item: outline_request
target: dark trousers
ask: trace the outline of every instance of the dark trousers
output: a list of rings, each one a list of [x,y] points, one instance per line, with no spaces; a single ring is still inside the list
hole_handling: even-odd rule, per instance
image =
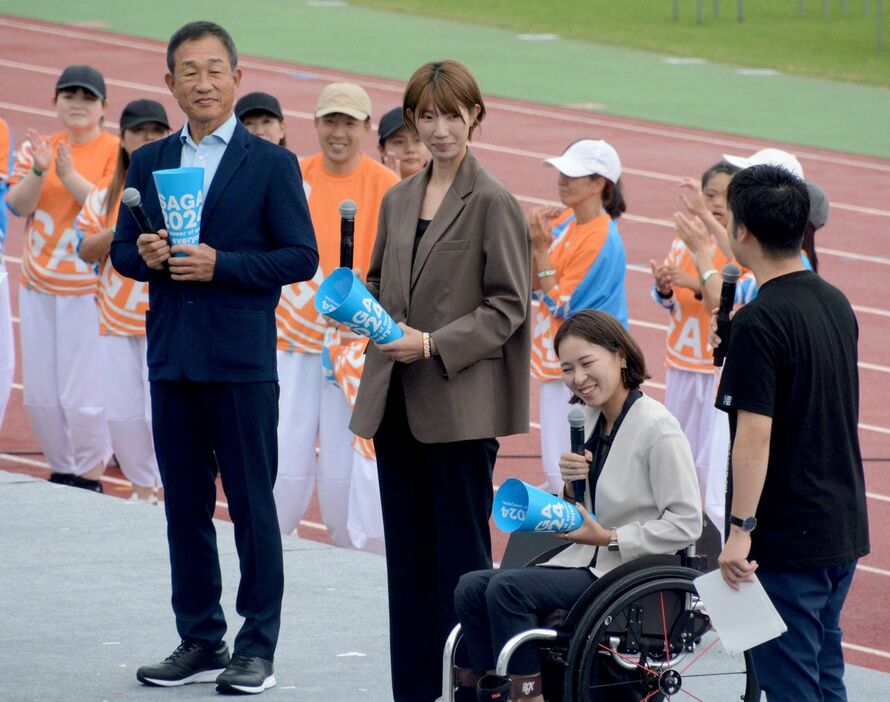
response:
[[[375,439],[385,538],[388,585],[392,684],[395,702],[431,702],[441,695],[441,662],[445,638],[458,621],[454,608],[454,591],[461,574],[491,566],[491,543],[488,523],[493,499],[492,477],[498,446],[496,438],[438,444],[421,444],[410,433],[401,386],[395,373],[384,417]]]
[[[838,566],[800,570],[775,570],[761,565],[756,574],[789,630],[784,634],[751,650],[760,686],[771,702],[797,702],[804,699],[813,702],[846,702],[847,696],[843,680],[844,662],[841,644],[840,614],[855,572],[856,561]]]
[[[514,635],[539,626],[539,620],[557,610],[569,610],[579,598],[597,579],[588,568],[564,568],[526,567],[500,570],[485,570],[468,573],[461,578],[455,593],[455,603],[464,641],[469,653],[473,669],[481,674],[494,669],[501,649]],[[537,642],[531,641],[517,649],[510,662],[510,674],[528,675],[540,672],[541,668]]]
[[[234,642],[235,651],[272,660],[279,632],[283,582],[281,542],[272,490],[277,469],[278,382],[250,383],[208,383],[152,381],[151,386],[154,442],[164,489],[172,579],[172,605],[180,638],[217,646],[224,639],[226,624],[220,603],[221,579],[213,517],[216,499],[215,475],[220,474],[233,523],[241,573],[236,602],[237,612],[246,619]]]

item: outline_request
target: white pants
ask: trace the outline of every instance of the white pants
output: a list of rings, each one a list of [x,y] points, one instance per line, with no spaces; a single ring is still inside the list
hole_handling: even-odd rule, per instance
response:
[[[383,524],[376,460],[367,458],[356,451],[352,451],[354,459],[348,501],[348,532],[352,543],[355,548],[385,555]]]
[[[146,337],[107,335],[100,338],[101,355],[103,366],[103,402],[114,452],[123,473],[135,486],[146,488],[160,487],[161,483],[152,437],[151,410],[146,357]]]
[[[280,388],[278,437],[279,449],[278,473],[274,490],[280,530],[284,534],[290,534],[296,529],[310,501],[317,477],[321,514],[332,542],[339,546],[351,546],[347,525],[348,500],[353,461],[352,435],[348,427],[352,412],[341,390],[323,379],[320,354],[296,353],[278,351],[278,368]],[[316,461],[316,441],[319,447],[319,454]]]
[[[111,455],[111,444],[102,403],[101,390],[103,373],[99,347],[98,314],[94,297],[89,295],[63,296],[44,294],[20,288],[20,325],[24,395],[24,404],[33,430],[53,472],[81,475],[106,464]]]
[[[542,463],[549,490],[557,493],[564,483],[560,476],[559,465],[560,454],[570,451],[570,432],[567,418],[570,408],[569,401],[573,395],[561,380],[540,382],[540,417],[541,451]]]
[[[691,446],[699,482],[705,512],[722,536],[724,523],[729,433],[727,415],[714,406],[719,375],[710,373],[700,373],[666,368],[665,406],[678,419]]]
[[[12,387],[15,365],[15,349],[9,288],[10,284],[9,279],[5,276],[6,270],[5,265],[0,258],[0,426],[1,428]]]

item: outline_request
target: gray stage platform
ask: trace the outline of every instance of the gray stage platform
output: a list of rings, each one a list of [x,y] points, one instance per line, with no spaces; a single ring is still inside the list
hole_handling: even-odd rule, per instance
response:
[[[87,702],[132,699],[169,702],[173,700],[222,700],[211,684],[169,689],[143,687],[134,680],[137,666],[164,658],[178,642],[169,607],[169,578],[163,509],[50,484],[45,481],[0,471],[0,701],[5,702]],[[277,687],[262,694],[262,699],[307,702],[382,702],[390,699],[384,561],[378,556],[346,550],[289,537],[284,546],[286,588],[282,629],[276,660]],[[222,563],[226,615],[232,631],[241,623],[233,610],[238,568],[230,523],[217,524]],[[890,686],[890,675],[851,666],[847,669],[850,701],[884,699]]]

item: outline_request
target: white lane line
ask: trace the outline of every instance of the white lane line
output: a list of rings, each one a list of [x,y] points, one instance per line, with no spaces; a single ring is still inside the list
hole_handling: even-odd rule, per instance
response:
[[[643,328],[664,332],[668,331],[668,325],[637,319],[629,319],[629,324]],[[890,367],[878,364],[866,362],[859,362],[859,368],[890,374]],[[867,307],[853,305],[854,310],[860,312],[890,317],[890,311]],[[649,275],[650,271],[647,267],[637,264],[627,264],[626,268],[628,271]],[[12,263],[20,265],[21,259],[7,255],[6,260]],[[13,323],[19,323],[19,317],[12,317]]]
[[[481,142],[477,142],[473,146],[478,149],[533,159],[537,161],[541,161],[552,156],[552,154]],[[5,59],[0,59],[0,65],[15,70],[29,71],[47,75],[58,76],[59,68]],[[154,93],[167,96],[170,92],[165,88],[143,83],[112,78],[105,78],[107,84],[128,89]],[[662,173],[644,169],[637,169],[625,166],[622,170],[626,174],[677,183],[682,182],[684,176]],[[834,209],[846,210],[861,214],[890,217],[890,210],[881,209],[833,201],[831,204]],[[286,115],[308,120],[315,119],[313,114],[298,111],[284,110]],[[527,114],[536,114],[539,110],[533,110]],[[886,166],[885,170],[890,171],[890,166]],[[802,156],[796,150],[797,156]],[[55,116],[53,112],[48,116]],[[247,65],[243,60],[242,64]]]
[[[890,496],[880,494],[866,491],[866,497],[878,501],[886,502],[890,503]]]
[[[49,470],[51,469],[50,465],[44,461],[4,453],[0,453],[0,461],[4,461],[42,468]],[[99,479],[104,483],[124,487],[130,487],[132,482],[111,476],[103,476]],[[313,529],[327,531],[326,525],[306,520],[302,520],[298,523],[302,526]],[[214,504],[218,507],[228,510],[228,504],[224,501],[217,500]]]
[[[861,646],[846,642],[842,642],[842,647],[851,650],[867,654],[885,658],[890,658],[890,652],[885,651],[868,647]]]
[[[890,258],[886,257],[845,251],[831,248],[820,247],[817,249],[818,253],[841,258],[858,260],[883,265],[890,265]],[[673,230],[675,225],[670,219],[655,218],[625,213],[621,218],[628,221],[667,228]],[[522,195],[513,194],[517,200],[535,205],[550,206],[561,206],[560,202],[548,199]],[[650,273],[648,269],[643,269],[646,273]]]
[[[53,111],[19,105],[5,102],[0,102],[0,107],[7,110],[14,111],[41,116],[57,119],[57,113]],[[103,121],[103,126],[110,129],[119,129],[119,123],[107,119]]]
[[[872,566],[862,565],[857,565],[857,570],[861,570],[865,572],[890,577],[890,570],[881,569]]]
[[[541,117],[554,121],[562,121],[650,135],[753,152],[763,147],[764,143],[752,138],[746,140],[681,131],[669,128],[626,123],[613,118],[577,114],[551,109],[546,106],[535,107],[493,100],[486,100],[487,107],[530,116]],[[21,30],[85,40],[91,43],[100,43],[142,50],[157,54],[165,54],[165,47],[159,42],[153,44],[116,36],[106,32],[66,29],[32,24],[22,21],[6,19],[0,21],[0,27],[5,26]],[[295,65],[291,67],[277,66],[257,60],[241,59],[240,66],[291,76],[298,72],[323,80],[341,80],[358,74]],[[846,157],[802,151],[791,146],[798,158],[851,167],[890,173],[890,165]],[[363,76],[360,82],[367,87],[397,94],[404,93],[404,85],[398,81],[384,82],[379,79]]]

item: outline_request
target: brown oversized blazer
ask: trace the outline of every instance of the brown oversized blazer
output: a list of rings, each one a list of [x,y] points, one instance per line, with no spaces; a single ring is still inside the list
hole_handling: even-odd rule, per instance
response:
[[[528,432],[530,361],[530,275],[531,245],[525,218],[515,198],[468,153],[419,245],[412,270],[412,252],[424,193],[431,174],[432,165],[393,187],[385,196],[381,208],[377,237],[367,277],[368,288],[396,321],[433,335],[440,356],[403,366],[401,373],[411,434],[422,443],[443,443]],[[394,364],[369,342],[365,366],[350,427],[353,432],[368,439],[376,433],[383,417]]]

